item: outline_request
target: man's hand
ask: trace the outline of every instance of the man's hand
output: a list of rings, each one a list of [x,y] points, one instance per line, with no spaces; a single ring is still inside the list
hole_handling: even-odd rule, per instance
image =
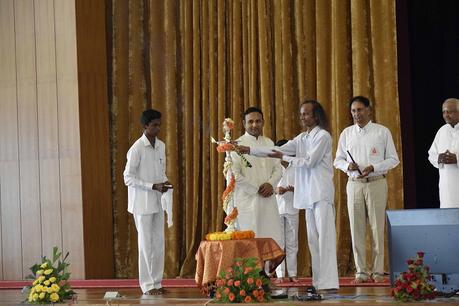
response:
[[[275,191],[276,194],[283,195],[286,191],[287,193],[287,189],[281,186],[280,186],[276,188]]]
[[[250,147],[241,145],[235,145],[235,151],[242,154],[250,154]]]
[[[271,196],[272,195],[274,191],[273,187],[270,183],[266,182],[259,187],[258,194],[262,195],[261,196],[266,198]]]
[[[281,152],[276,150],[272,150],[272,153],[268,154],[269,157],[282,159],[282,158],[284,154]]]
[[[457,158],[456,154],[449,152],[449,150],[448,150],[444,153],[439,154],[438,161],[438,163],[449,164],[457,164]]]
[[[359,166],[355,163],[351,162],[350,164],[349,162],[348,170],[351,171],[357,171],[359,170]]]
[[[362,174],[358,176],[358,178],[362,178],[367,177],[370,173],[374,171],[374,167],[371,165],[363,169]]]
[[[164,183],[153,184],[153,185],[152,189],[158,191],[162,193],[166,192],[169,188],[172,188],[167,186],[173,186],[168,182],[166,182]]]
[[[287,191],[295,192],[294,191],[294,186],[289,185],[288,187],[287,185],[287,189],[286,187]]]

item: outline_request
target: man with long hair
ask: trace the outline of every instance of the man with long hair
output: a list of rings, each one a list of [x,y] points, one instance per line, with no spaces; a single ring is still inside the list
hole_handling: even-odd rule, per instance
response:
[[[295,179],[294,208],[306,210],[306,221],[308,241],[312,261],[313,285],[320,290],[334,290],[339,288],[336,251],[336,239],[333,178],[332,155],[332,139],[328,129],[327,119],[323,108],[320,103],[314,100],[307,100],[300,105],[300,120],[304,131],[281,147],[262,148],[248,147],[239,147],[240,152],[258,156],[267,156],[277,158],[289,162],[291,166],[295,168]]]

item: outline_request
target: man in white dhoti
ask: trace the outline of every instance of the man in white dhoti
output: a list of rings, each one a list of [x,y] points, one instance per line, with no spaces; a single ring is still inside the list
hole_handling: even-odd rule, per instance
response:
[[[281,147],[269,148],[253,147],[247,148],[242,146],[238,149],[243,153],[248,153],[258,156],[269,156],[279,158],[290,163],[295,169],[295,179],[294,208],[306,210],[306,221],[308,241],[312,262],[313,284],[319,290],[339,289],[336,250],[336,239],[333,178],[332,155],[332,139],[327,129],[327,122],[325,113],[319,102],[312,100],[307,100],[300,106],[300,120],[305,131]]]
[[[431,146],[428,152],[428,159],[433,166],[439,169],[439,186],[440,208],[459,208],[459,168],[458,164],[459,156],[459,99],[451,98],[443,102],[442,109],[443,117],[446,123],[439,129]]]
[[[387,203],[387,188],[386,175],[388,171],[398,165],[399,161],[391,133],[386,127],[372,122],[370,118],[371,112],[369,99],[362,96],[355,96],[349,102],[351,114],[355,124],[343,130],[340,136],[334,164],[336,168],[341,170],[349,176],[346,189],[347,193],[347,201],[354,258],[356,268],[355,283],[368,282],[370,274],[374,282],[384,282],[384,244],[385,222],[385,211]],[[371,270],[367,274],[366,265],[366,219],[370,225],[373,242],[373,254],[374,258]]]
[[[144,129],[143,135],[132,145],[127,154],[127,161],[124,173],[124,180],[128,188],[128,210],[133,216],[138,234],[139,272],[139,281],[142,292],[147,295],[155,295],[164,293],[161,283],[164,269],[164,214],[161,203],[161,195],[171,187],[166,176],[166,167],[165,144],[156,137],[160,131],[161,117],[161,112],[150,109],[142,113],[141,122]]]
[[[279,244],[281,241],[281,236],[280,221],[276,199],[274,195],[274,186],[276,186],[282,175],[282,169],[279,160],[271,158],[256,158],[249,156],[246,157],[253,167],[245,167],[240,157],[233,152],[232,155],[233,164],[232,169],[235,176],[236,183],[235,194],[235,205],[238,210],[238,215],[237,219],[241,230],[251,230],[255,232],[256,237],[263,238],[272,238]],[[246,133],[236,140],[240,145],[259,147],[271,147],[275,144],[267,137],[262,136],[262,131],[264,123],[262,111],[254,107],[250,107],[245,111],[243,122]]]

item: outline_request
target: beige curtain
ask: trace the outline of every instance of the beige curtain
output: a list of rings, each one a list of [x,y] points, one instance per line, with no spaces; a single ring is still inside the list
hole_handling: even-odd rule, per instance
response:
[[[174,227],[166,230],[166,277],[193,277],[195,267],[194,253],[206,233],[222,229],[223,215],[220,198],[224,188],[223,157],[210,142],[210,136],[222,138],[221,123],[225,117],[232,117],[236,123],[233,138],[243,133],[242,112],[247,106],[260,106],[265,116],[264,134],[272,139],[291,138],[299,133],[298,112],[299,103],[305,99],[317,99],[323,104],[329,116],[335,148],[340,132],[351,123],[347,102],[353,95],[367,95],[374,103],[374,120],[385,125],[391,130],[400,157],[402,156],[397,81],[395,0],[220,0],[183,1],[167,0],[133,1],[111,0],[107,14],[109,22],[111,99],[111,131],[116,265],[117,277],[135,277],[137,273],[136,231],[131,216],[126,212],[127,192],[123,182],[122,173],[128,148],[141,134],[140,113],[149,106],[163,112],[161,138],[166,142],[168,162],[167,174],[175,186],[174,203]],[[343,276],[354,273],[345,192],[346,176],[336,170],[335,177],[339,273]],[[403,207],[402,166],[398,167],[389,174],[389,208]],[[310,275],[310,260],[305,234],[305,226],[302,220],[300,230],[299,275]]]

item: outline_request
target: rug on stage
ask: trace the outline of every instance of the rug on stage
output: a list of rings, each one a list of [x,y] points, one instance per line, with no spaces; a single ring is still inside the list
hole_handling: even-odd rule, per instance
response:
[[[102,279],[100,280],[70,280],[70,283],[73,289],[104,288],[135,288],[139,287],[138,279]],[[175,278],[177,279],[164,279],[162,282],[163,287],[168,288],[193,288],[197,287],[194,279]],[[353,277],[342,277],[340,280],[340,287],[389,287],[390,285],[389,279],[384,282],[380,283],[373,283],[353,284]],[[25,286],[30,285],[31,281],[0,281],[0,289],[21,289]],[[281,287],[298,287],[309,286],[313,283],[311,278],[300,278],[298,283],[289,282],[283,283],[277,283],[274,285]]]

